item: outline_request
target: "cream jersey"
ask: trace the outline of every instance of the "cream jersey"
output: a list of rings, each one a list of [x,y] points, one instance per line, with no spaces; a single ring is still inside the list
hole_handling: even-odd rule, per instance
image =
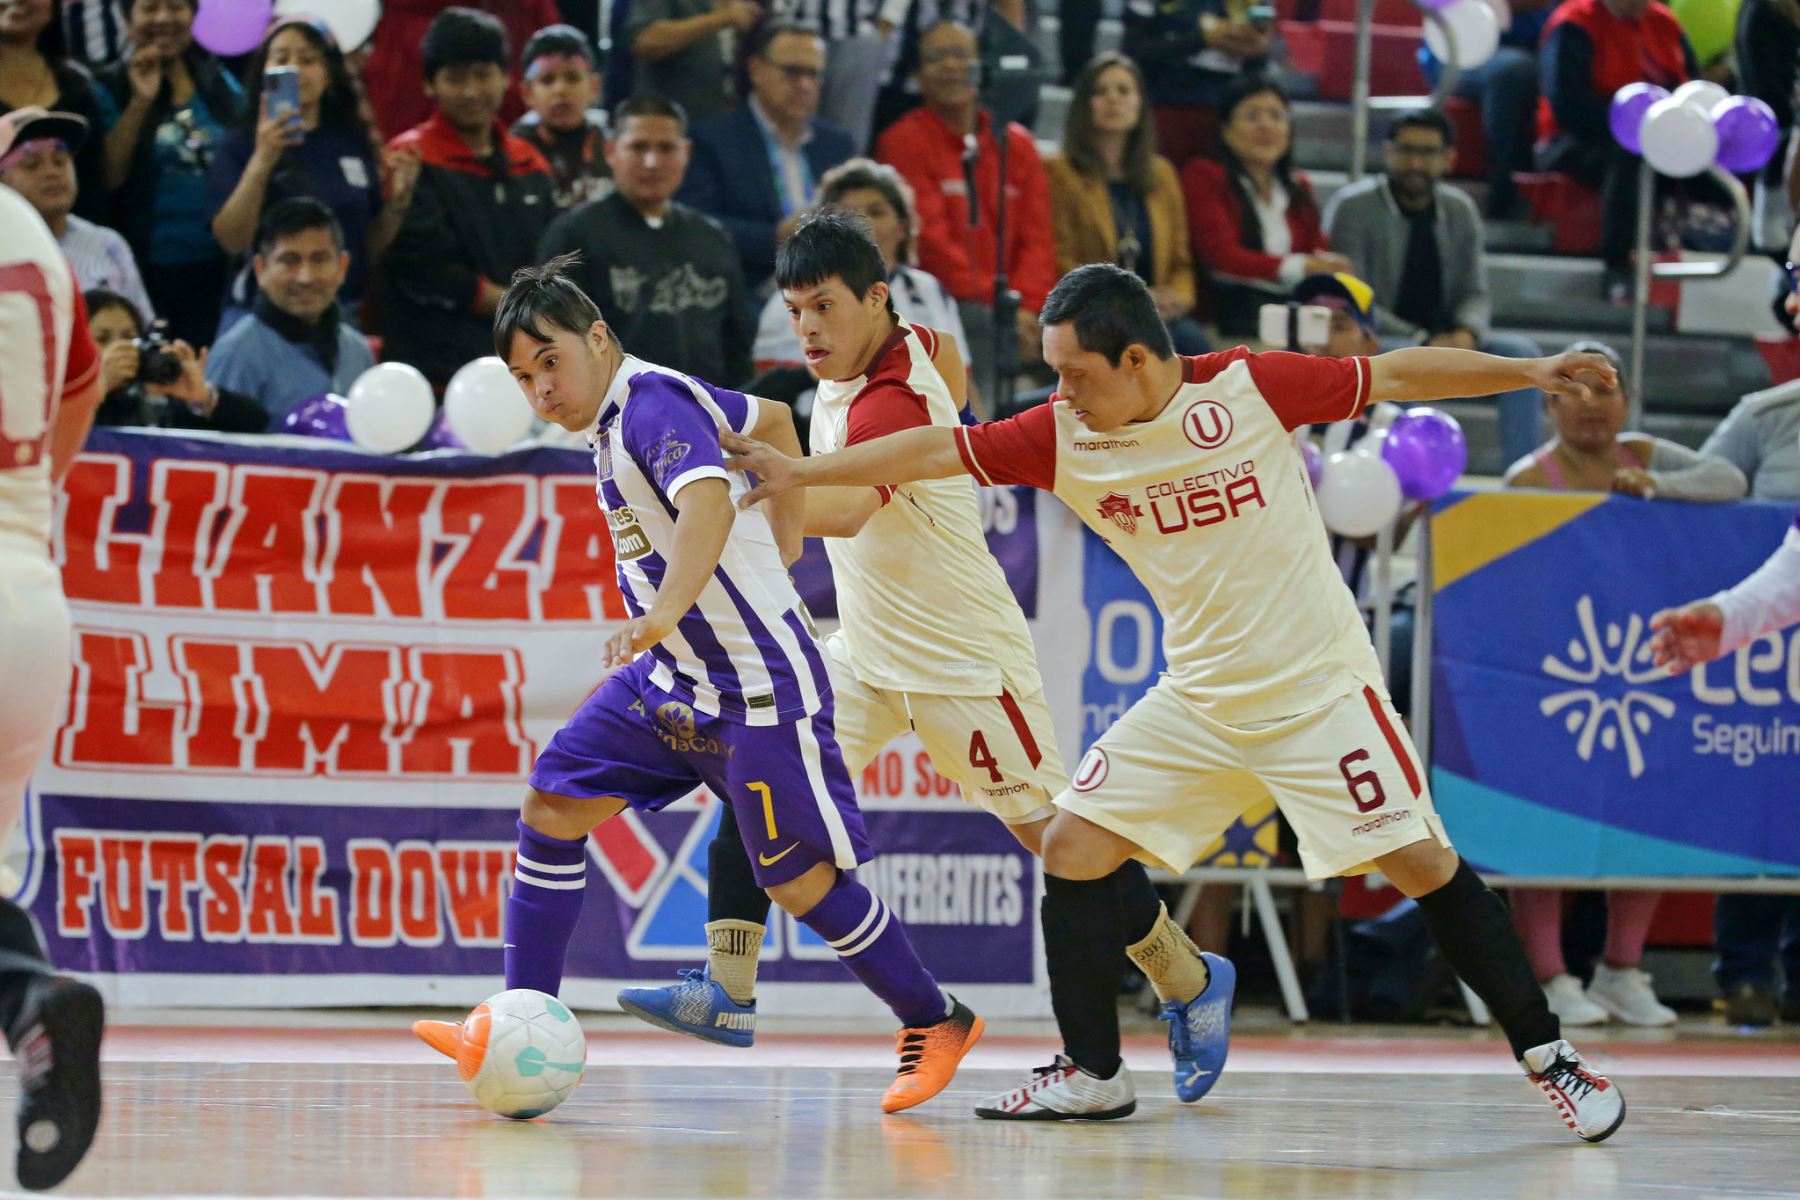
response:
[[[1105,434],[1087,431],[1068,404],[1053,400],[1010,419],[958,430],[958,446],[967,470],[983,483],[1016,482],[1051,490],[1120,555],[1151,594],[1164,619],[1164,652],[1171,682],[1215,721],[1237,726],[1298,715],[1369,685],[1384,691],[1377,661],[1352,597],[1336,567],[1292,431],[1305,424],[1352,418],[1367,405],[1371,371],[1367,358],[1336,360],[1284,353],[1252,354],[1243,348],[1183,360],[1184,381],[1158,416]]]
[[[12,189],[0,186],[0,532],[47,550],[53,509],[53,485],[50,473],[49,440],[60,398],[89,384],[99,369],[99,359],[88,331],[85,310],[70,267],[56,241],[36,211]]]
[[[942,696],[998,696],[1005,688],[1027,695],[1040,689],[1034,649],[1023,613],[985,539],[977,496],[967,479],[941,479],[881,488],[882,506],[854,537],[824,539],[832,568],[848,665],[860,681],[877,688]],[[927,425],[959,427],[957,408],[932,360],[939,335],[901,320],[864,374],[851,379],[820,381],[809,432],[813,453],[826,453],[904,429]]]

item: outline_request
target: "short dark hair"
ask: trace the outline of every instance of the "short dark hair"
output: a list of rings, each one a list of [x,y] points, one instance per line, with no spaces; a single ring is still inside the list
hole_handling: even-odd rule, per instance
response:
[[[591,69],[597,73],[602,68],[599,53],[591,40],[576,27],[566,24],[554,24],[538,30],[526,42],[519,65],[522,73],[527,72],[536,59],[551,55],[579,57],[586,61]]]
[[[1173,344],[1145,282],[1134,273],[1109,263],[1092,263],[1073,269],[1054,286],[1040,313],[1040,324],[1045,327],[1072,321],[1081,349],[1102,355],[1111,366],[1117,367],[1128,345],[1141,344],[1159,359],[1174,357]]]
[[[458,6],[445,9],[433,19],[425,34],[420,47],[424,78],[429,84],[439,71],[450,66],[489,63],[497,65],[503,70],[507,68],[509,47],[505,28],[498,18],[481,10]]]
[[[495,313],[493,329],[495,353],[503,360],[507,359],[515,334],[522,333],[541,344],[551,341],[558,330],[585,334],[593,323],[603,319],[598,306],[570,277],[569,271],[582,260],[580,252],[571,251],[537,266],[528,266],[515,271]]]
[[[611,113],[611,126],[615,136],[621,131],[626,120],[633,117],[652,118],[667,118],[675,120],[684,136],[688,127],[688,118],[684,108],[678,102],[658,95],[643,93],[629,98],[616,106]]]
[[[281,239],[314,229],[325,229],[330,233],[335,248],[341,252],[346,244],[342,227],[330,208],[314,197],[297,196],[281,200],[268,208],[259,219],[255,240],[255,250],[258,255],[267,256]]]
[[[1407,111],[1397,118],[1387,132],[1387,142],[1392,143],[1397,141],[1399,134],[1408,129],[1419,129],[1438,132],[1446,148],[1453,147],[1455,143],[1455,128],[1447,114],[1437,107],[1425,107]]]
[[[854,210],[838,206],[827,206],[805,217],[776,251],[775,280],[778,290],[797,289],[821,284],[836,277],[859,299],[866,298],[874,284],[887,282],[887,269],[866,217]],[[887,311],[894,312],[890,293]]]
[[[790,19],[767,20],[755,29],[745,43],[744,58],[767,57],[768,48],[778,37],[789,34],[800,35],[823,41],[824,37],[818,25],[810,22]]]
[[[132,320],[137,336],[143,336],[146,326],[143,314],[131,299],[115,291],[104,288],[94,288],[85,292],[83,298],[89,320],[108,310],[117,309],[126,313]]]

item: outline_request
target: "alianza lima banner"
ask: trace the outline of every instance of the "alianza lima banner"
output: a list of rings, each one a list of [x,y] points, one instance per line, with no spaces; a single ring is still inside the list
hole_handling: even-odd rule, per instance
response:
[[[1650,662],[1648,621],[1655,611],[1724,589],[1761,565],[1794,520],[1793,506],[1763,503],[1707,506],[1597,495],[1507,492],[1448,496],[1431,516],[1434,607],[1431,774],[1436,801],[1460,850],[1479,867],[1525,877],[1800,876],[1800,628],[1767,636],[1721,660],[1673,678]]]
[[[488,459],[454,455],[379,458],[296,438],[237,439],[99,430],[73,469],[59,507],[54,546],[75,619],[73,680],[64,722],[36,779],[11,865],[60,965],[95,973],[116,1002],[161,1004],[472,1004],[501,987],[501,932],[523,782],[538,749],[601,678],[600,648],[625,617],[588,455],[549,448]],[[909,738],[894,742],[859,779],[877,858],[861,874],[885,896],[941,979],[992,1016],[1046,1013],[1037,931],[1038,867],[998,822],[966,804]],[[707,846],[722,810],[704,791],[662,814],[615,818],[591,837],[585,909],[571,948],[566,996],[575,1005],[608,1006],[620,982],[666,979],[703,961]],[[771,1009],[799,1014],[881,1012],[820,942],[778,913],[771,924],[763,974]],[[987,493],[993,547],[1035,618],[1039,541],[1032,493]],[[829,572],[811,564],[796,574],[829,612]],[[668,739],[692,735],[677,713],[658,715]]]

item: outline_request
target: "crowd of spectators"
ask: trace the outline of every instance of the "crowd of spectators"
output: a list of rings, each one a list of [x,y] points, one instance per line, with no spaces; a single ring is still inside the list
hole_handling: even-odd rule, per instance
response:
[[[242,59],[222,59],[194,40],[197,0],[6,0],[0,3],[0,178],[42,213],[85,289],[108,388],[101,423],[272,432],[308,396],[343,391],[378,358],[414,364],[437,389],[490,346],[490,318],[514,270],[573,250],[576,276],[630,351],[730,387],[751,383],[804,409],[810,383],[771,275],[777,245],[806,211],[835,203],[864,212],[880,245],[899,312],[952,338],[970,367],[972,407],[1000,393],[1003,363],[1038,372],[1037,314],[1057,276],[1086,261],[1113,261],[1145,279],[1182,354],[1253,339],[1263,305],[1291,300],[1336,308],[1329,354],[1429,343],[1531,357],[1535,341],[1495,329],[1485,253],[1486,222],[1520,219],[1519,172],[1558,171],[1600,190],[1606,295],[1625,296],[1634,242],[1639,168],[1608,131],[1608,99],[1624,83],[1722,79],[1774,106],[1787,147],[1758,179],[1759,237],[1789,237],[1799,8],[1792,0],[1743,0],[1735,55],[1703,65],[1661,0],[1514,0],[1499,53],[1458,78],[1453,93],[1481,108],[1487,170],[1476,189],[1450,183],[1457,127],[1441,110],[1420,109],[1388,124],[1383,171],[1322,198],[1296,160],[1295,121],[1271,11],[1234,0],[1125,0],[1122,50],[1093,55],[1096,0],[1062,0],[1061,73],[1071,92],[1059,144],[1042,152],[1030,128],[984,103],[982,64],[1029,43],[1040,12],[1027,0],[612,0],[604,45],[600,5],[536,0],[388,0],[369,47],[340,47],[324,21],[286,16]],[[1533,391],[1496,396],[1508,484],[1702,500],[1800,497],[1800,382],[1746,396],[1698,453],[1625,429],[1621,396],[1547,404]],[[1655,897],[1614,897],[1605,978],[1581,991],[1554,946],[1559,899],[1539,892],[1517,907],[1541,976],[1570,1020],[1611,999],[1661,1019],[1637,961]],[[1720,986],[1745,1015],[1773,1014],[1776,944],[1795,955],[1800,912],[1787,902],[1737,897],[1719,905]],[[994,327],[997,277],[1019,293],[1017,318]],[[293,75],[298,100],[280,103],[268,81]],[[1674,189],[1676,201],[1707,201],[1702,183]]]

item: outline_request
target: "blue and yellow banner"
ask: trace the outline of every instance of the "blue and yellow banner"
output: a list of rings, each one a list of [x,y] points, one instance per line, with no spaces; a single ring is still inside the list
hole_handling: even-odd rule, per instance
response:
[[[1478,868],[1523,876],[1576,877],[1800,875],[1800,627],[1773,634],[1713,663],[1672,679],[1650,661],[1648,621],[1655,612],[1727,588],[1762,564],[1794,518],[1792,505],[1758,503],[1706,506],[1598,495],[1505,492],[1451,495],[1437,505],[1432,518],[1434,609],[1431,752],[1434,798],[1458,847]]]

